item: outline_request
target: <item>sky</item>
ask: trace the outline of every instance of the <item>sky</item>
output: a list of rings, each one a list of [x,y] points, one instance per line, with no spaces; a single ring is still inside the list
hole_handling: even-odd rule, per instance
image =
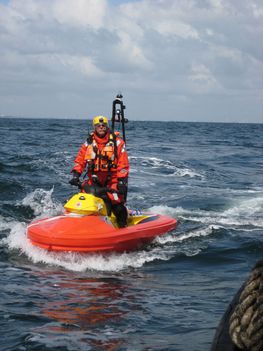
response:
[[[123,93],[127,117],[132,120],[235,122],[263,122],[263,0],[136,0],[0,0],[0,115],[27,117],[68,118],[87,119],[100,114],[110,116],[112,101],[118,92]]]

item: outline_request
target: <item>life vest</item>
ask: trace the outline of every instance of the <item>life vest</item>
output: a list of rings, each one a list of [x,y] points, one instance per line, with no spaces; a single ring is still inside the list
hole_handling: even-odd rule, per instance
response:
[[[85,160],[87,161],[88,169],[93,172],[97,172],[101,171],[105,172],[110,171],[117,171],[117,151],[116,138],[119,133],[110,133],[108,141],[103,147],[104,148],[99,148],[97,143],[92,132],[87,141],[87,149],[85,155]]]

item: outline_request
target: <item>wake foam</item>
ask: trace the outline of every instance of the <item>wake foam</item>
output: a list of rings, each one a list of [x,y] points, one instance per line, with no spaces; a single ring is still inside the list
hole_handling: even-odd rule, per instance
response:
[[[176,235],[172,233],[156,238],[154,242],[144,250],[118,254],[117,253],[104,255],[100,254],[84,254],[69,252],[49,252],[43,249],[33,246],[26,237],[26,223],[17,223],[11,230],[10,235],[0,242],[5,245],[11,250],[19,250],[21,254],[24,254],[29,260],[35,264],[42,264],[60,267],[72,271],[82,272],[87,271],[110,272],[118,272],[130,269],[136,269],[141,267],[148,263],[156,261],[167,261],[177,255],[184,254],[188,256],[197,255],[204,248],[202,244],[194,247],[187,245],[188,240],[195,238],[207,236],[211,235],[215,228],[211,226],[208,228],[192,230],[187,233]],[[181,243],[186,243],[182,248]]]
[[[104,255],[100,254],[84,254],[69,252],[49,252],[43,249],[33,246],[27,238],[26,235],[26,223],[18,223],[12,227],[11,231],[7,238],[1,240],[1,244],[6,246],[12,250],[18,250],[23,254],[24,254],[34,263],[42,263],[54,266],[62,267],[68,270],[81,272],[86,270],[93,271],[116,272],[125,270],[129,268],[138,268],[149,262],[157,260],[169,260],[172,255],[165,254],[159,247],[151,251],[139,251],[128,253]]]
[[[28,194],[22,201],[22,205],[30,207],[34,212],[35,216],[39,219],[45,217],[49,217],[57,215],[63,212],[63,207],[60,203],[53,201],[52,196],[54,189],[46,190],[39,188],[40,189],[35,189],[32,193]]]
[[[61,267],[73,271],[94,271],[117,272],[125,270],[129,268],[138,268],[149,262],[157,260],[168,260],[171,256],[163,253],[160,247],[151,251],[140,251],[129,253],[104,255],[98,254],[84,254],[68,252],[50,252],[32,245],[26,234],[27,223],[15,221],[14,220],[0,217],[0,231],[6,230],[10,232],[5,239],[0,240],[0,244],[7,247],[10,250],[17,250],[35,264],[38,263]],[[18,205],[29,206],[34,212],[37,219],[45,217],[53,217],[63,212],[63,206],[52,199],[53,188],[47,191],[43,189],[37,189],[25,197]]]
[[[0,244],[5,246],[10,250],[18,250],[20,254],[24,254],[31,262],[61,267],[68,270],[75,271],[92,271],[117,272],[132,268],[139,268],[148,263],[157,260],[169,260],[173,253],[166,253],[161,249],[160,245],[149,250],[143,250],[129,253],[101,255],[103,254],[84,254],[68,252],[50,252],[32,245],[26,234],[27,223],[10,220],[1,218],[0,230],[9,230],[8,236],[0,241]],[[28,206],[33,209],[34,213],[37,218],[48,217],[54,216],[62,212],[62,205],[53,201],[52,198],[53,189],[48,191],[41,189],[37,189],[28,195],[18,205]]]
[[[212,225],[207,226],[209,227],[204,228],[200,228],[192,230],[184,234],[176,235],[168,234],[165,236],[157,237],[154,241],[163,245],[169,243],[181,243],[188,240],[189,239],[195,238],[204,237],[211,235],[215,230],[220,229],[220,226]]]
[[[235,229],[237,228],[242,229],[242,227],[251,226],[255,228],[263,228],[263,221],[262,217],[263,207],[263,197],[259,196],[251,199],[245,199],[239,200],[231,207],[221,212],[215,211],[209,211],[197,209],[198,210],[188,210],[181,207],[172,208],[165,205],[154,206],[148,209],[150,212],[157,213],[174,217],[182,220],[195,222],[208,225],[221,226],[227,228],[233,227],[231,228]]]
[[[236,201],[233,206],[223,211],[188,210],[181,207],[170,207],[165,205],[155,206],[148,209],[151,212],[166,215],[177,218],[180,221],[192,222],[197,223],[198,228],[191,229],[186,232],[180,232],[180,224],[176,231],[157,238],[147,249],[129,253],[115,254],[106,255],[90,254],[51,252],[36,247],[32,245],[26,236],[26,223],[4,218],[0,218],[0,230],[5,231],[10,231],[9,235],[0,241],[1,244],[6,246],[11,250],[17,250],[28,257],[33,263],[41,263],[54,266],[62,267],[65,269],[73,271],[90,271],[117,272],[133,268],[139,268],[146,264],[157,260],[166,261],[174,257],[178,254],[193,255],[198,255],[206,246],[204,238],[212,236],[221,228],[236,230],[243,230],[247,231],[258,230],[262,231],[263,225],[262,215],[263,203],[263,197],[259,196],[251,199]],[[46,191],[42,189],[37,189],[22,200],[23,205],[32,207],[36,216],[40,217],[57,215],[62,209],[62,205],[57,203],[52,200],[52,195],[53,189]]]
[[[142,167],[149,168],[153,170],[164,169],[168,170],[170,172],[167,174],[162,173],[162,177],[173,177],[171,176],[185,177],[203,179],[205,178],[203,174],[201,174],[190,168],[186,167],[180,167],[176,165],[172,162],[168,160],[164,160],[160,158],[152,157],[146,157],[132,156],[128,158],[130,159],[140,163],[140,168],[139,168],[142,173],[145,173],[152,174],[142,169]]]
[[[18,222],[10,218],[4,218],[4,217],[0,215],[0,231],[4,231],[9,230],[18,223]]]

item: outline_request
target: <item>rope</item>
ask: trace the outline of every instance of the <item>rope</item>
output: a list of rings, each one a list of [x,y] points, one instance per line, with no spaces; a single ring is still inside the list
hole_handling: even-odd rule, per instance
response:
[[[258,351],[263,351],[263,259],[262,261],[257,262],[244,286],[236,306],[230,318],[229,325],[229,333],[233,343],[241,350]]]

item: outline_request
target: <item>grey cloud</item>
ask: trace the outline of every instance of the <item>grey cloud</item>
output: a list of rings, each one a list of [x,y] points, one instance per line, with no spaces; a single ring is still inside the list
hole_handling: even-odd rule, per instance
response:
[[[263,30],[263,9],[260,1],[209,0],[205,1],[182,0],[144,1],[122,1],[108,2],[101,0],[52,0],[28,0],[22,1],[14,0],[0,7],[0,76],[2,83],[0,89],[0,114],[12,114],[36,116],[82,116],[109,111],[111,98],[121,89],[127,98],[133,118],[148,119],[161,119],[162,112],[171,120],[216,120],[262,121],[263,49],[260,44]],[[102,111],[96,111],[99,105]]]

